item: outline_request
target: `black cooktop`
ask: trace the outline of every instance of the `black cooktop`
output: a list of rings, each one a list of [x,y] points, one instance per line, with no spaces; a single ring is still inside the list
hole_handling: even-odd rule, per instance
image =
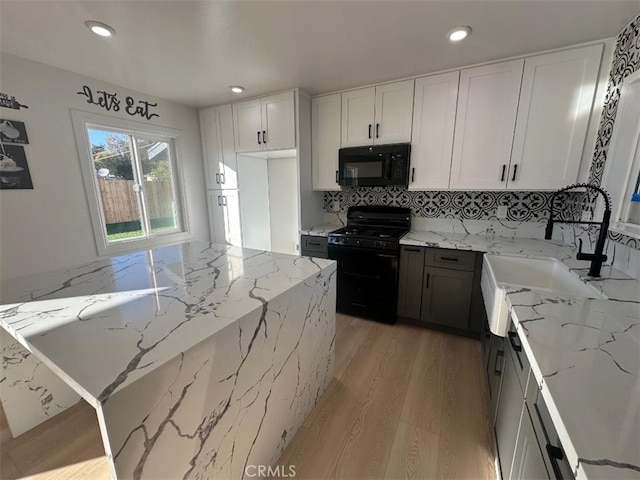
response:
[[[351,207],[348,212],[347,226],[328,234],[328,243],[330,247],[346,247],[369,248],[384,250],[399,250],[399,239],[410,230],[410,209],[399,207],[373,206],[366,206],[362,207]]]
[[[387,239],[394,239],[399,240],[408,230],[405,228],[401,228],[367,227],[350,227],[348,226],[329,233],[330,236],[336,236],[355,237],[364,238]]]

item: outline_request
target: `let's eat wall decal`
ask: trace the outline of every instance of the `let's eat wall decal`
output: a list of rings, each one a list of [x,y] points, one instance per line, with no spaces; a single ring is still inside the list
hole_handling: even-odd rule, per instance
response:
[[[87,103],[99,106],[107,111],[119,112],[121,109],[121,101],[118,97],[117,93],[111,93],[99,90],[94,91],[88,86],[84,85],[81,91],[77,92],[78,95],[84,95],[87,99]],[[159,117],[159,114],[153,113],[150,109],[157,107],[158,103],[152,103],[142,100],[137,101],[129,95],[125,99],[124,111],[131,116],[139,116],[149,120],[155,117]]]
[[[22,108],[28,108],[28,106],[23,104],[16,100],[15,96],[11,96],[6,93],[0,92],[0,107],[14,109],[19,110]]]

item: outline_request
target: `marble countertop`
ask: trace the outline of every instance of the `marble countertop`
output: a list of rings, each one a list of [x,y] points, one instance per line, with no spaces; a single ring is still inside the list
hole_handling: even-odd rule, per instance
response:
[[[335,230],[339,229],[344,226],[339,224],[326,223],[328,224],[323,224],[311,227],[307,229],[303,229],[300,231],[300,235],[306,235],[326,237],[329,233]]]
[[[555,296],[522,289],[506,294],[524,350],[531,362],[532,372],[549,410],[569,461],[578,479],[640,479],[640,303],[638,299],[638,282],[628,278],[610,279],[611,286],[627,284],[636,289],[635,300],[620,301],[585,299]]]
[[[266,252],[200,242],[193,242],[108,258],[85,265],[0,283],[0,325],[60,376],[95,407],[115,392],[255,310],[266,307],[267,302],[302,282],[314,281],[320,271],[336,268],[334,261]]]
[[[412,231],[400,240],[403,245],[469,250],[497,254],[555,258],[560,260],[585,282],[591,284],[607,296],[607,300],[588,299],[549,294],[519,287],[507,287],[507,300],[537,383],[550,412],[568,458],[578,479],[640,479],[640,282],[610,267],[603,267],[599,278],[588,277],[589,262],[575,260],[576,248],[550,240]]]

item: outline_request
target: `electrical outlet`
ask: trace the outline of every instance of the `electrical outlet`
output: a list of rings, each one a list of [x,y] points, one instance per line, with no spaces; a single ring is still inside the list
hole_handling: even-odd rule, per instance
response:
[[[592,214],[591,212],[587,210],[583,210],[581,216],[581,221],[586,222],[588,222],[592,220]]]
[[[340,204],[339,200],[334,200],[332,203],[332,207],[331,207],[333,212],[337,212],[336,213],[340,211]]]
[[[506,219],[507,217],[507,206],[505,205],[501,205],[497,207],[496,212],[496,217],[499,219]]]

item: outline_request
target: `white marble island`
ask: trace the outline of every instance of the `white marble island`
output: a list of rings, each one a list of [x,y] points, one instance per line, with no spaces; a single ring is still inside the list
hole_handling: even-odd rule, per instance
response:
[[[10,335],[2,334],[3,375],[0,381],[0,396],[14,436],[74,404],[81,396],[96,409],[105,447],[114,478],[244,478],[246,466],[273,464],[333,377],[335,322],[335,262],[201,243],[189,243],[109,258],[83,266],[1,284],[0,324]]]

